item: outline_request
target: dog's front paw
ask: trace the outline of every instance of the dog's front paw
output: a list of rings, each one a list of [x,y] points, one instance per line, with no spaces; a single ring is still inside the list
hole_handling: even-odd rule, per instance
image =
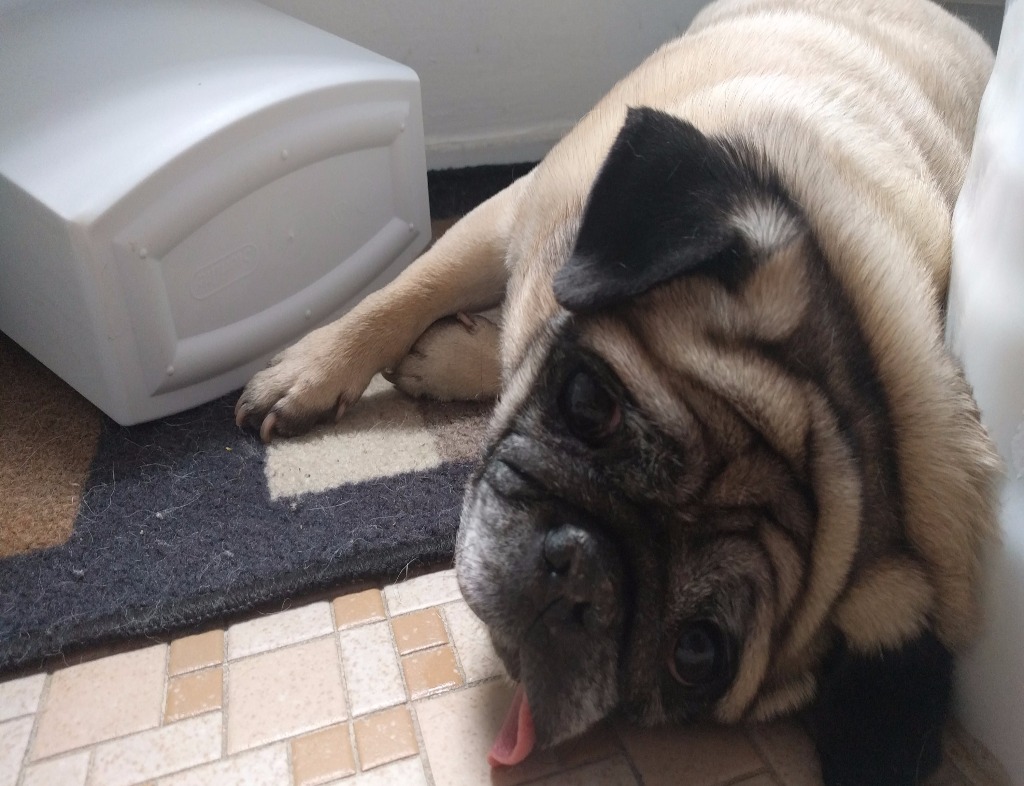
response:
[[[376,369],[366,363],[356,362],[357,355],[340,345],[336,325],[330,325],[312,333],[293,346],[278,354],[266,369],[256,374],[245,387],[235,407],[235,417],[237,425],[258,431],[264,442],[270,442],[274,435],[295,436],[304,433],[319,423],[340,417],[349,406],[359,399]]]
[[[408,395],[443,401],[464,401],[496,397],[500,386],[499,328],[483,316],[460,314],[454,317],[448,317],[436,322],[420,337],[406,356],[393,371],[385,372],[384,377]]]

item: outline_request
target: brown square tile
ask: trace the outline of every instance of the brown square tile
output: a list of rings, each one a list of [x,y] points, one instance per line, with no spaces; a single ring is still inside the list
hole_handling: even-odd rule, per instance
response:
[[[394,633],[398,651],[403,655],[419,650],[448,643],[448,637],[441,617],[437,608],[430,608],[393,618],[391,622]]]
[[[418,754],[418,748],[409,708],[403,705],[357,719],[354,724],[357,750],[359,755],[361,769],[365,771],[380,765]]]
[[[342,596],[335,599],[332,603],[336,628],[340,630],[367,622],[385,619],[385,613],[381,591],[374,589]]]
[[[170,652],[168,664],[168,674],[172,676],[220,664],[223,660],[224,644],[224,630],[213,630],[205,633],[189,636],[173,641],[170,646]]]
[[[463,680],[457,668],[454,651],[449,644],[435,648],[421,651],[403,657],[402,662],[410,697],[417,699],[448,689],[462,685]]]
[[[216,666],[187,674],[171,677],[168,682],[164,718],[164,722],[169,723],[223,707],[223,666]]]
[[[356,772],[349,734],[348,724],[338,724],[295,739],[291,742],[292,753],[291,757],[293,776],[295,786],[314,786],[331,780],[348,776]]]

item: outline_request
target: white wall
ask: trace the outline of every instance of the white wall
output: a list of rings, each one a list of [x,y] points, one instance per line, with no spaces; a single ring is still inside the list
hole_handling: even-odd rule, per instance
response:
[[[264,0],[266,3],[414,68],[421,78],[429,168],[474,164],[537,160],[618,80],[663,42],[681,33],[704,4],[704,0],[523,0]]]
[[[707,0],[263,0],[267,4],[414,68],[421,78],[429,168],[538,160],[598,98],[660,44],[680,34]],[[997,34],[1002,0],[976,0],[953,3],[974,23]]]

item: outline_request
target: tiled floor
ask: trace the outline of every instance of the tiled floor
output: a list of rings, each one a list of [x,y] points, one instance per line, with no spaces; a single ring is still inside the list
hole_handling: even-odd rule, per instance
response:
[[[747,729],[669,729],[642,731],[607,723],[576,742],[535,754],[518,768],[492,772],[484,759],[512,695],[480,624],[460,597],[452,571],[442,571],[397,584],[293,608],[177,640],[0,683],[0,786],[184,786],[194,784],[265,786],[337,786],[527,784],[597,786],[680,784],[687,786],[814,786],[820,782],[810,742],[790,723]],[[946,744],[951,756],[932,786],[988,786],[1000,782],[984,752],[962,734],[953,731]]]

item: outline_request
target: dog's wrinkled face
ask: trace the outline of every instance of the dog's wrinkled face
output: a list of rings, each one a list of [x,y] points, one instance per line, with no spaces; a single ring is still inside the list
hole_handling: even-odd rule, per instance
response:
[[[876,641],[895,643],[919,631],[932,596],[920,569],[901,553],[898,480],[886,403],[853,310],[828,270],[798,211],[756,157],[662,113],[632,110],[590,195],[573,254],[550,282],[562,310],[533,331],[534,338],[510,375],[484,458],[467,491],[457,549],[458,580],[468,603],[484,621],[510,674],[524,685],[540,744],[551,744],[579,733],[618,707],[637,721],[764,718],[801,706],[813,694],[822,659],[834,643],[832,621],[845,615]],[[864,614],[877,595],[851,592],[853,578],[877,569],[892,577],[901,597],[883,620]]]
[[[711,523],[693,519],[695,494],[707,478],[707,446],[695,419],[679,424],[673,436],[647,417],[614,371],[566,325],[547,358],[533,392],[489,452],[467,495],[459,544],[459,574],[466,597],[490,627],[493,641],[511,675],[526,684],[539,741],[549,743],[575,735],[619,705],[641,719],[691,719],[706,715],[735,679],[739,643],[746,639],[754,619],[756,598],[769,588],[747,586],[758,575],[757,555],[741,543],[698,541],[693,536]],[[733,568],[746,562],[753,570],[740,574]]]

